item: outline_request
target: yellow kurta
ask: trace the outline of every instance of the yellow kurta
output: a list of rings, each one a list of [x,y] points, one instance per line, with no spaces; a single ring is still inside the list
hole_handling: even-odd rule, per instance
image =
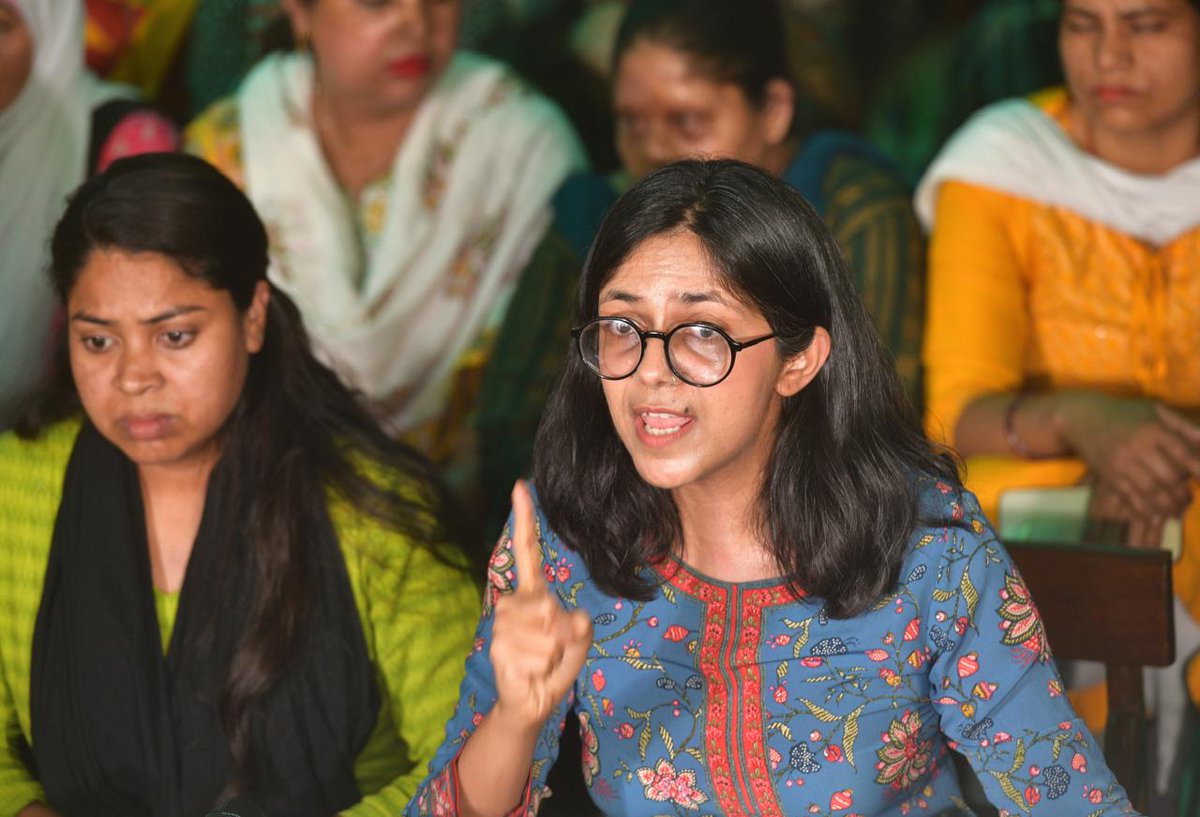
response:
[[[948,181],[937,190],[935,227],[930,246],[925,349],[927,423],[931,435],[953,445],[955,428],[964,407],[984,394],[1022,390],[1092,389],[1112,394],[1147,396],[1184,409],[1200,406],[1200,228],[1186,233],[1158,248],[1066,209],[963,182]],[[967,457],[967,482],[989,516],[995,517],[1000,493],[1009,488],[1059,486],[1078,483],[1086,471],[1083,462],[1068,459],[1033,461],[1004,456]],[[1200,504],[1192,503],[1184,519],[1184,553],[1175,569],[1175,592],[1196,617],[1200,616]],[[1036,99],[1038,106],[1063,125],[1067,98],[1059,91]]]

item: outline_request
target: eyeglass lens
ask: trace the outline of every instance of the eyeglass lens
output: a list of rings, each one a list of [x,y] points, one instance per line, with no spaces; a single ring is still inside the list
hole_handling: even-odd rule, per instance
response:
[[[712,328],[700,325],[685,324],[678,327],[669,334],[667,353],[671,366],[683,379],[696,385],[704,385],[719,382],[726,374],[732,361],[732,350],[726,338]],[[579,344],[586,364],[603,377],[617,379],[629,376],[637,369],[642,357],[642,339],[636,327],[629,321],[622,319],[601,319],[585,326],[580,335]]]

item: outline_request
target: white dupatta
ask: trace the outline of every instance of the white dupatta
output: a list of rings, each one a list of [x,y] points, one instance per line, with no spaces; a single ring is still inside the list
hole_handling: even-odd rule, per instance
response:
[[[262,62],[245,81],[238,100],[247,193],[268,226],[272,243],[271,279],[296,301],[318,348],[348,381],[376,405],[389,429],[403,433],[440,414],[448,398],[457,361],[501,318],[518,277],[551,219],[550,199],[568,173],[585,165],[582,149],[563,115],[550,103],[526,89],[500,64],[461,51],[427,95],[394,160],[381,238],[365,259],[350,204],[325,162],[311,122],[312,62],[306,55],[277,55]]]
[[[17,403],[34,386],[48,364],[52,320],[56,301],[48,276],[48,246],[53,228],[72,190],[85,179],[93,109],[108,99],[130,94],[127,90],[99,82],[84,68],[83,3],[58,0],[10,0],[33,37],[34,56],[31,72],[18,97],[0,113],[0,428],[6,426]]]
[[[1155,246],[1163,246],[1200,225],[1200,158],[1191,160],[1162,175],[1141,175],[1127,172],[1081,150],[1057,122],[1025,99],[1012,99],[991,105],[973,116],[945,146],[919,183],[915,198],[916,212],[927,232],[933,229],[937,190],[944,181],[964,181],[1070,211]]]

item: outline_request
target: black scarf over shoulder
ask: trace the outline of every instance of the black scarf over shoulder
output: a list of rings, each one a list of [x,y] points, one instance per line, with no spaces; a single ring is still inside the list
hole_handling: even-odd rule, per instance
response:
[[[230,663],[251,611],[255,584],[253,553],[246,535],[252,498],[232,499],[228,475],[219,463],[211,478],[201,524],[188,566],[168,651],[164,658],[155,604],[137,467],[88,423],[77,436],[66,473],[34,635],[31,687],[32,756],[49,804],[66,817],[202,817],[215,806],[235,776],[230,744],[222,725],[220,703]],[[361,799],[352,768],[377,721],[379,694],[343,558],[326,507],[320,507],[297,527],[309,533],[310,600],[297,649],[281,678],[255,705],[251,736],[254,762],[245,795],[272,817],[330,817]],[[222,551],[227,550],[230,581],[220,582]]]

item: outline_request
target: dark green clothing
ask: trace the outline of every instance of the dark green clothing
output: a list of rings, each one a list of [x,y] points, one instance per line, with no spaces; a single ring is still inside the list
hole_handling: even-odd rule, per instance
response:
[[[865,132],[897,165],[906,184],[915,185],[940,148],[971,114],[992,102],[1028,94],[1063,83],[1057,42],[1061,0],[988,0],[967,25],[916,47],[881,82],[865,119]]]

